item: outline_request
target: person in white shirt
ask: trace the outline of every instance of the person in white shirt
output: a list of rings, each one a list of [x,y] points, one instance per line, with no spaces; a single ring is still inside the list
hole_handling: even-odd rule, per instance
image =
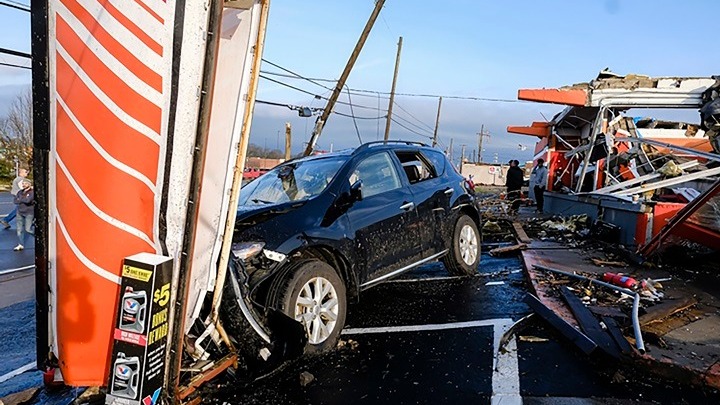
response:
[[[537,164],[533,169],[530,180],[530,185],[533,189],[534,193],[534,197],[537,204],[537,212],[542,213],[544,209],[544,192],[546,187],[547,181],[548,169],[544,165],[544,159],[538,159]]]

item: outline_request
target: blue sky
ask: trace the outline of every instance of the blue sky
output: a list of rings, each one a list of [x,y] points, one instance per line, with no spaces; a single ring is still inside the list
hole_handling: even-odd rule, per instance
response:
[[[431,1],[386,0],[385,6],[348,81],[350,88],[386,91],[390,90],[398,37],[404,37],[397,91],[403,93],[417,93],[515,100],[518,88],[557,87],[593,79],[601,69],[608,67],[619,74],[636,73],[657,76],[708,76],[720,73],[720,54],[714,51],[713,17],[720,12],[720,2],[693,0],[678,1],[658,0],[557,0],[539,1],[523,0],[489,1],[473,0]],[[264,58],[305,76],[332,79],[338,78],[374,6],[373,0],[317,0],[301,2],[296,0],[272,0]],[[477,133],[483,124],[492,133],[483,156],[489,161],[496,152],[500,161],[530,158],[535,138],[511,135],[505,132],[506,125],[522,125],[554,115],[563,107],[528,103],[506,103],[445,99],[443,103],[439,131],[441,144],[447,146],[453,137],[457,158],[462,144],[467,144],[468,154],[477,144]],[[299,153],[313,128],[314,118],[302,118],[286,108],[257,105],[250,142],[269,147],[282,146],[285,121],[293,124],[293,151]],[[0,47],[29,51],[29,14],[0,6]],[[395,107],[394,114],[417,125],[416,131],[428,135],[435,121],[437,98],[398,96],[396,102],[413,116]],[[325,149],[353,147],[359,143],[352,118],[332,115],[317,146]],[[324,101],[265,80],[261,80],[257,99],[322,108]],[[0,110],[8,95],[29,84],[30,76],[28,71],[0,67]],[[363,142],[382,137],[385,121],[357,120]],[[388,100],[352,95],[352,102],[357,106],[386,109]],[[305,81],[273,77],[316,94],[327,96],[329,91]],[[429,141],[393,124],[391,138]],[[376,117],[385,113],[356,107],[355,114],[362,117]],[[349,106],[339,105],[336,110],[349,114]],[[278,72],[276,68],[265,64],[262,70]],[[525,152],[518,151],[518,144],[528,145]],[[14,58],[3,56],[0,60],[16,62]]]

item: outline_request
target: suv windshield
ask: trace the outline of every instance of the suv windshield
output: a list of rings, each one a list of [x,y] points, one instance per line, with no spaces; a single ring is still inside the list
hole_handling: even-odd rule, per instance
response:
[[[273,204],[310,199],[320,194],[330,182],[348,157],[341,157],[323,158],[294,162],[280,166],[270,171],[243,187],[240,194],[239,205],[256,205]]]

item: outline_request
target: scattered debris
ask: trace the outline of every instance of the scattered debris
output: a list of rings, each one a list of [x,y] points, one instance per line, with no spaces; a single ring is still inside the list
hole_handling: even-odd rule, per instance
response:
[[[314,375],[307,371],[303,371],[299,376],[300,386],[304,387],[308,385],[313,382],[315,378]]]
[[[31,403],[41,389],[36,387],[32,388],[0,398],[0,405],[11,405],[16,404]]]
[[[617,267],[627,267],[628,265],[627,263],[620,261],[609,261],[596,258],[591,258],[591,261],[596,265],[602,267],[606,266]]]
[[[505,254],[517,252],[517,251],[526,249],[528,244],[522,243],[514,245],[505,247],[500,247],[493,249],[489,251],[489,254],[495,256],[500,256]]]
[[[485,233],[499,233],[503,232],[502,228],[499,226],[498,222],[492,221],[486,221],[482,227],[482,231]]]
[[[681,175],[684,173],[683,169],[678,166],[673,160],[670,160],[664,164],[661,168],[657,169],[657,172],[663,175],[667,178],[676,177]]]
[[[519,340],[523,342],[536,343],[548,342],[550,340],[546,338],[542,338],[534,336],[519,336]]]
[[[491,281],[493,282],[488,282],[484,285],[487,286],[492,286],[503,285],[506,283],[503,281]]]

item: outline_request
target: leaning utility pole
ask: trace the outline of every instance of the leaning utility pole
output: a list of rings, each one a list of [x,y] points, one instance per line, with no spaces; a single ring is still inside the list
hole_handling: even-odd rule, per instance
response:
[[[354,65],[375,22],[384,4],[385,0],[377,0],[375,7],[341,75],[325,107],[321,116],[317,119],[315,127],[305,150],[302,156],[307,156],[311,154],[327,120],[332,111],[337,100]]]
[[[434,131],[433,138],[432,146],[435,147],[437,144],[437,136],[439,123],[442,100],[442,97],[439,97],[438,111],[437,112],[436,123]]]
[[[285,161],[286,161],[290,160],[291,156],[291,133],[292,129],[291,124],[290,122],[286,122],[285,127],[285,157],[284,155]]]
[[[398,73],[403,39],[400,35],[399,39],[394,73],[389,101],[386,123],[384,138],[385,141],[388,141],[391,123],[392,115],[392,111],[394,102],[394,98]]]

